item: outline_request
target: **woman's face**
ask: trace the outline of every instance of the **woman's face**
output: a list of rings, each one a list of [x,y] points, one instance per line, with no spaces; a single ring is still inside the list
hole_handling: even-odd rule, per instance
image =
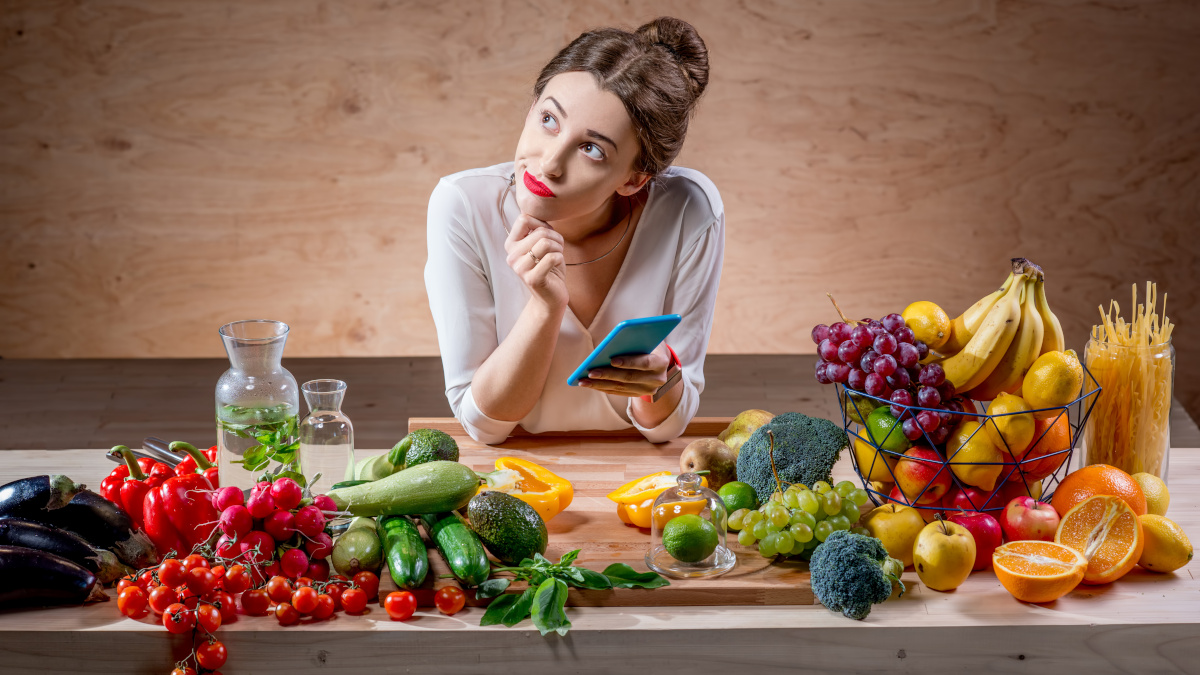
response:
[[[585,72],[566,72],[552,78],[528,113],[515,155],[515,195],[522,212],[544,221],[558,221],[586,215],[599,209],[616,193],[631,195],[639,190],[649,177],[634,170],[639,148],[632,122],[618,96],[599,88],[593,76]]]

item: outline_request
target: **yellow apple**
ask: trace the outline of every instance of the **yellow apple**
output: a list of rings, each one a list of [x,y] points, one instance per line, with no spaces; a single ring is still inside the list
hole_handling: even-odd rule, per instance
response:
[[[975,541],[969,530],[960,524],[943,520],[926,524],[917,537],[913,552],[914,565],[921,582],[932,590],[943,591],[953,590],[963,583],[970,574],[974,565],[977,553]]]
[[[862,517],[861,524],[874,537],[880,540],[889,555],[903,562],[906,567],[914,565],[913,553],[915,543],[919,534],[926,525],[917,509],[899,504],[889,503],[875,508]]]

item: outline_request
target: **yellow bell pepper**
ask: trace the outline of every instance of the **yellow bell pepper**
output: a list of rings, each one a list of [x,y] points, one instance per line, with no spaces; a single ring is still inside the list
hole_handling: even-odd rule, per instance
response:
[[[621,520],[626,524],[642,528],[649,528],[654,514],[651,513],[653,503],[660,494],[668,489],[677,485],[678,474],[673,474],[669,471],[663,471],[628,482],[606,496],[617,504],[617,513]],[[660,527],[668,520],[678,514],[665,512],[657,514]],[[702,485],[708,487],[707,478],[702,476]]]
[[[535,509],[544,521],[548,521],[556,515],[566,509],[573,500],[573,486],[569,481],[530,461],[512,457],[500,457],[495,462],[496,471],[482,475],[485,481],[477,492],[488,490],[502,491],[527,503]]]

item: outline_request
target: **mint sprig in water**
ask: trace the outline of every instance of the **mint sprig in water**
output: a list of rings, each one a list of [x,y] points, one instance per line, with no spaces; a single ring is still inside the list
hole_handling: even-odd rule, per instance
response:
[[[511,627],[527,618],[532,618],[534,625],[543,636],[553,631],[564,636],[572,626],[565,612],[568,587],[601,590],[616,588],[656,588],[669,585],[669,581],[655,572],[640,573],[625,563],[614,563],[601,572],[573,564],[581,551],[577,549],[563,555],[556,564],[539,554],[512,567],[494,567],[492,572],[506,572],[512,574],[512,578],[494,578],[484,582],[477,588],[476,597],[480,599],[495,598],[479,622],[481,626],[500,624]],[[525,580],[530,586],[521,594],[504,594],[513,580]]]

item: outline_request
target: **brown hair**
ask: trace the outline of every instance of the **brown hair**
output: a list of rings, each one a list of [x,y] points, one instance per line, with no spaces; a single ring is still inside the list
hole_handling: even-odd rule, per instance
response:
[[[589,72],[595,77],[601,89],[615,94],[623,103],[633,123],[640,147],[638,171],[654,176],[666,169],[679,153],[696,103],[708,83],[709,66],[706,46],[694,28],[687,22],[671,17],[660,17],[631,32],[614,28],[603,28],[583,33],[562,50],[542,69],[534,88],[534,96],[539,98],[550,79],[564,72]]]

